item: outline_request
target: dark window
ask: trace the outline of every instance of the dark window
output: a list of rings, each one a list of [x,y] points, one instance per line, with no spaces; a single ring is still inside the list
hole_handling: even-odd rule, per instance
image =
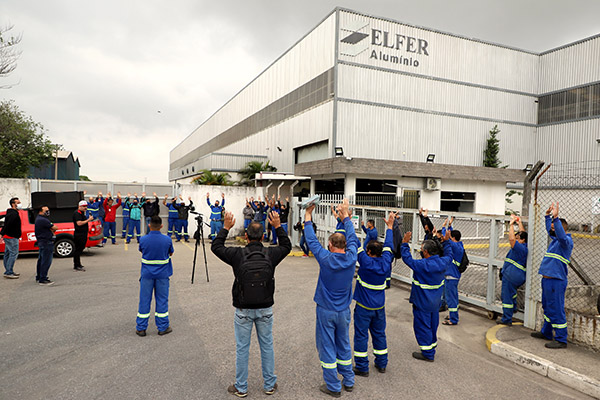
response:
[[[365,179],[356,179],[356,193],[397,193],[397,180],[387,180]]]
[[[590,86],[585,86],[587,87],[577,88],[577,101],[578,105],[577,112],[577,118],[584,118],[589,116],[590,102]]]
[[[538,97],[538,124],[545,124],[553,122],[559,122],[591,117],[600,115],[600,84],[595,84],[559,92],[544,96]]]
[[[589,115],[596,116],[600,115],[600,84],[596,84],[590,88],[592,90],[591,101],[591,114]]]
[[[469,192],[446,192],[442,191],[441,194],[440,211],[463,212],[470,213],[475,212],[474,204],[475,202],[475,193]]]
[[[577,89],[573,89],[566,92],[565,105],[565,110],[564,119],[567,120],[577,119]]]
[[[345,186],[343,177],[342,179],[322,180],[315,180],[315,194],[344,194],[344,188]]]

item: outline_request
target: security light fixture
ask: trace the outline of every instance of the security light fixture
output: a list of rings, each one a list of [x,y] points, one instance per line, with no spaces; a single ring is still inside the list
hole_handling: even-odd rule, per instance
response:
[[[428,154],[426,161],[426,162],[431,163],[433,163],[435,158],[435,154]]]
[[[344,155],[343,148],[341,147],[335,147],[335,156],[338,157],[342,157]]]
[[[600,138],[597,138],[596,141],[598,143],[600,143]]]
[[[533,164],[527,164],[525,168],[524,169],[525,172],[528,173],[532,170],[533,166]]]

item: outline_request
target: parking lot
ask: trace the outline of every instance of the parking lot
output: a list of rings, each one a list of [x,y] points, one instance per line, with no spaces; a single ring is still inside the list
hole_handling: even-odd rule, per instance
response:
[[[118,245],[86,250],[82,259],[87,272],[73,272],[71,259],[55,259],[48,275],[56,285],[43,287],[34,283],[36,255],[20,255],[15,268],[22,276],[17,280],[0,279],[0,399],[205,399],[232,398],[225,390],[235,380],[235,347],[231,298],[232,271],[207,250],[210,283],[206,280],[201,247],[194,285],[190,284],[194,243],[175,243],[174,270],[171,285],[169,314],[174,333],[158,337],[152,317],[146,338],[135,335],[135,319],[137,311],[140,255],[135,244],[125,245],[120,239]],[[485,349],[484,333],[493,323],[480,315],[462,310],[460,325],[451,328],[440,326],[437,355],[434,364],[411,359],[411,352],[418,349],[412,329],[412,316],[407,291],[399,286],[387,291],[388,343],[390,358],[387,373],[379,374],[373,368],[369,378],[357,377],[355,391],[342,396],[360,399],[387,399],[408,397],[418,399],[501,399],[516,393],[525,398],[583,398],[581,394],[495,356]],[[319,268],[314,258],[288,257],[277,269],[276,278],[274,341],[279,390],[274,397],[284,399],[328,398],[317,390],[322,378],[314,337],[315,304],[312,300]],[[263,398],[258,345],[254,337],[250,357],[249,398]]]

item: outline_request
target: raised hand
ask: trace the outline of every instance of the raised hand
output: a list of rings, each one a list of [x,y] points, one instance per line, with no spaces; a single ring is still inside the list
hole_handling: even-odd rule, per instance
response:
[[[554,208],[554,203],[552,203],[548,209],[546,211],[546,215],[550,215],[552,212]]]
[[[270,223],[272,227],[276,229],[281,226],[280,218],[278,213],[274,211],[271,211],[268,216],[269,223]]]
[[[235,220],[234,216],[232,212],[225,212],[224,217],[224,229],[231,230],[231,229],[235,224]]]
[[[393,224],[396,217],[396,213],[394,212],[390,212],[387,219],[384,218],[384,220],[388,228],[389,229],[393,229]]]
[[[412,235],[412,232],[409,231],[408,233],[407,231],[403,237],[402,243],[409,243],[411,239]]]
[[[559,205],[558,200],[555,204],[552,214],[554,219],[558,218],[559,212]]]
[[[206,197],[209,198],[210,196],[210,195],[207,191]]]

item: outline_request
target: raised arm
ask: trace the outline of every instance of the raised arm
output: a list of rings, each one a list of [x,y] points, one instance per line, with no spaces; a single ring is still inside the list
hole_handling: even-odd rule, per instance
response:
[[[514,230],[514,224],[516,221],[516,216],[513,214],[511,214],[511,218],[509,224],[509,231],[508,235],[509,241],[511,248],[514,248],[516,241],[516,236]]]
[[[327,255],[328,251],[323,248],[317,238],[314,229],[313,230],[312,213],[316,207],[312,205],[306,209],[305,214],[304,233],[306,241],[310,251],[314,254],[318,261],[322,259]]]

